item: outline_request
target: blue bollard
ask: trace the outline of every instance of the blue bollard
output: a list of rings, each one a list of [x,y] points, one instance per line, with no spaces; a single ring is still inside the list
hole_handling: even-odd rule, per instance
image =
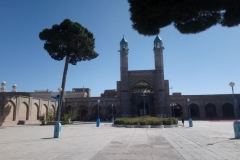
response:
[[[114,118],[112,118],[112,123],[114,123]]]
[[[62,129],[61,124],[60,122],[56,122],[54,126],[54,138],[59,138],[61,135],[61,127]]]
[[[100,125],[100,119],[98,118],[96,122],[96,127],[99,127]]]
[[[238,139],[240,138],[240,122],[236,121],[233,123],[234,130],[235,138]]]
[[[189,127],[193,127],[192,119],[190,117],[189,120]]]

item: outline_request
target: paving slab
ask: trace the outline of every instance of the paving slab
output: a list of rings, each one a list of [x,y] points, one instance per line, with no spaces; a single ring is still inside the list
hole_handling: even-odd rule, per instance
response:
[[[101,127],[96,127],[96,123],[89,123],[77,122],[73,125],[62,125],[62,134],[60,138],[53,138],[54,126],[48,125],[43,126],[33,125],[26,125],[10,127],[0,127],[0,160],[61,160],[65,159],[98,160],[162,160],[179,160],[184,159],[188,160],[199,159],[203,160],[216,159],[240,160],[240,140],[234,138],[233,126],[233,122],[219,121],[209,122],[211,121],[193,121],[193,127],[186,126],[187,122],[186,120],[185,127],[169,128],[134,128],[112,127],[110,123],[101,123]]]

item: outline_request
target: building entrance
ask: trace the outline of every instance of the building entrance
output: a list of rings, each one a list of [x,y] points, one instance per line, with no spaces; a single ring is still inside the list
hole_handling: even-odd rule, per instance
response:
[[[138,105],[138,116],[143,116],[146,115],[144,116],[149,115],[148,106],[148,104],[143,102],[140,102]]]

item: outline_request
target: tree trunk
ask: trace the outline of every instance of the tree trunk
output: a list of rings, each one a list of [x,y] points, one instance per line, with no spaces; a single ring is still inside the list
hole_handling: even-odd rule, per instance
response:
[[[69,56],[67,55],[66,57],[64,69],[63,75],[61,88],[62,88],[61,94],[60,97],[60,108],[59,106],[60,118],[61,116],[61,110],[62,106],[63,102],[62,104],[63,99],[63,95],[65,90],[65,86],[67,73],[69,60]]]

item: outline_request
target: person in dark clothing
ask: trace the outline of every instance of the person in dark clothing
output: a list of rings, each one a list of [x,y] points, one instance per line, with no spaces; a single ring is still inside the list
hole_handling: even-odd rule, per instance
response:
[[[182,124],[184,127],[184,117],[185,116],[181,115]]]

